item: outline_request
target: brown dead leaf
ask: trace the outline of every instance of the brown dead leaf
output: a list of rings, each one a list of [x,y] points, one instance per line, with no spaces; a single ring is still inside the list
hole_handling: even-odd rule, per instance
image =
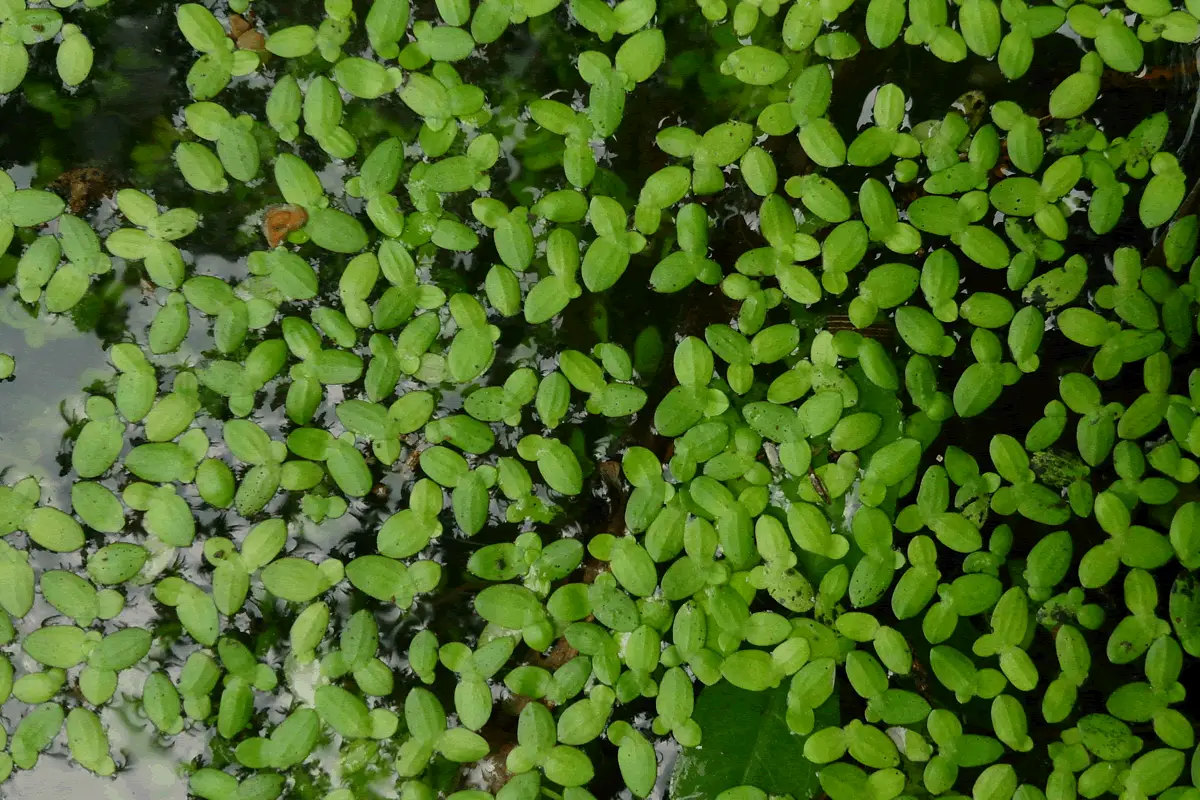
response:
[[[253,28],[252,23],[244,17],[236,13],[229,16],[230,37],[236,41],[246,32]]]
[[[291,204],[283,204],[267,207],[262,226],[263,233],[271,248],[279,246],[289,234],[302,228],[306,223],[308,218],[307,213],[302,206]]]
[[[254,30],[248,30],[237,37],[236,42],[239,49],[262,53],[266,51],[265,45],[266,39],[264,35],[258,31]]]
[[[80,214],[112,192],[114,187],[111,178],[103,171],[95,167],[83,167],[64,171],[49,187],[64,197],[72,214]]]

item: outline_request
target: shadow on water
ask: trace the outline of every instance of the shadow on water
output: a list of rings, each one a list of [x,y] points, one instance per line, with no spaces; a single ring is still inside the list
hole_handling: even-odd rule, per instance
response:
[[[189,205],[204,214],[204,225],[184,243],[195,271],[238,280],[246,276],[245,254],[262,246],[254,216],[280,196],[270,177],[221,197],[197,195],[183,183],[169,156],[187,98],[182,79],[194,59],[166,5],[155,14],[116,0],[87,18],[97,57],[91,80],[70,97],[60,92],[51,60],[38,59],[23,92],[0,102],[0,164],[22,185],[46,185],[68,169],[98,167],[113,185],[151,189],[162,205]],[[143,284],[138,266],[121,263],[69,316],[39,314],[21,303],[11,282],[19,241],[0,262],[0,350],[17,357],[17,378],[0,385],[0,466],[7,480],[30,473],[43,478],[44,500],[68,508],[69,453],[86,388],[112,379],[104,350],[118,341],[145,341],[145,330],[166,292]],[[753,121],[752,99],[740,84],[702,68],[712,57],[708,27],[685,0],[660,3],[659,23],[668,33],[668,64],[632,95],[621,127],[609,144],[599,178],[614,196],[634,199],[643,177],[669,163],[653,143],[658,129],[681,123],[702,131],[731,117]],[[668,344],[735,317],[737,309],[718,290],[697,284],[669,298],[635,290],[664,251],[664,230],[632,262],[620,289],[576,302],[587,310],[530,334],[520,318],[492,320],[502,329],[499,358],[486,380],[498,383],[516,366],[543,367],[564,347],[590,351],[599,334],[632,349],[636,334],[653,324]],[[494,194],[512,205],[532,203],[532,191],[565,187],[559,171],[525,168],[512,153],[522,136],[550,148],[521,112],[529,100],[554,92],[585,93],[571,56],[594,45],[561,9],[510,33],[461,68],[464,79],[485,89],[506,138],[506,154],[497,165]],[[1065,35],[1039,40],[1034,67],[1019,86],[1004,82],[993,64],[945,65],[922,50],[899,46],[838,64],[832,118],[844,133],[859,127],[872,92],[883,82],[897,82],[911,98],[910,121],[939,117],[967,90],[981,90],[992,101],[1010,98],[1035,114],[1055,84],[1077,67],[1081,50]],[[154,735],[136,705],[145,672],[124,672],[117,701],[103,712],[122,772],[105,784],[69,765],[60,740],[33,771],[17,773],[0,791],[0,797],[27,800],[50,793],[153,800],[185,797],[180,763],[226,763],[232,755],[197,728],[168,742]],[[395,699],[414,683],[403,654],[415,630],[430,626],[442,641],[473,641],[482,627],[469,602],[480,583],[465,572],[473,551],[533,527],[502,522],[502,509],[494,503],[492,524],[472,540],[457,535],[449,511],[443,517],[446,532],[424,555],[444,564],[444,587],[404,613],[369,601],[380,623],[381,655],[398,674]],[[373,466],[379,491],[352,503],[346,517],[317,526],[301,517],[297,502],[278,496],[267,512],[289,517],[296,554],[326,553],[345,560],[374,551],[378,526],[400,507],[414,479],[407,446],[394,467]],[[1057,393],[1058,375],[1081,367],[1088,354],[1053,333],[1042,346],[1043,371],[1025,377],[988,412],[988,426],[954,420],[940,438],[985,459],[988,439],[996,431],[1024,432]],[[1199,98],[1194,70],[1180,69],[1179,76],[1144,89],[1116,86],[1104,93],[1092,112],[1112,136],[1125,134],[1145,115],[1166,108],[1173,118],[1168,148],[1177,149],[1186,168],[1197,163],[1191,126]],[[728,272],[739,253],[765,244],[757,232],[758,202],[734,177],[727,192],[701,201],[719,222],[710,234],[713,255]],[[645,412],[628,425],[576,418],[555,432],[565,440],[577,435],[593,464],[617,457],[628,444],[641,444],[665,457],[667,442],[654,435]],[[562,536],[585,538],[608,524],[614,504],[596,471],[579,499],[563,501],[561,517],[536,529],[546,542]],[[262,660],[281,670],[292,609],[260,607],[253,597],[232,625]],[[165,668],[174,676],[194,646],[176,640],[179,624],[159,610],[144,587],[133,591],[121,622],[154,625],[160,636],[148,668]],[[476,291],[495,256],[488,238],[469,258],[444,258],[423,267],[447,291]],[[417,120],[396,101],[379,101],[380,115],[364,123],[363,150],[388,134],[415,139]],[[154,359],[165,391],[178,370],[198,361],[210,344],[206,322],[193,315],[193,331],[179,353]],[[236,112],[260,114],[276,67],[269,66],[262,77],[238,79],[219,98]],[[271,27],[319,18],[320,3],[257,2],[254,10]],[[202,535],[243,536],[249,524],[232,513],[203,510],[192,495]],[[278,439],[292,428],[283,415],[279,382],[268,386],[255,419]],[[625,797],[611,749],[592,748],[600,798]],[[783,177],[812,169],[792,136],[769,141]],[[305,250],[321,267],[322,296],[296,310],[336,302],[337,274],[345,260]],[[210,576],[199,543],[179,554],[169,570],[206,587]],[[963,293],[1002,288],[1004,275],[964,267]],[[332,406],[362,389],[354,385],[329,392],[315,422],[340,433]],[[1156,44],[1147,53],[1158,64],[1188,64],[1195,56],[1189,48]],[[1071,243],[1099,270],[1106,255],[1085,231],[1073,230]],[[88,210],[88,220],[103,234],[119,226],[110,200]],[[364,601],[343,590],[329,598],[336,612],[335,631]],[[645,381],[652,408],[672,382],[669,361]],[[82,554],[39,554],[39,568],[82,569]],[[1120,242],[1148,251],[1154,244],[1139,224],[1120,229]],[[498,454],[511,453],[520,434],[541,432],[528,417],[516,433],[500,430]],[[618,715],[644,726],[653,714],[652,700],[620,708]],[[55,612],[39,597],[36,610],[20,622],[23,633],[41,624]],[[967,363],[965,337],[957,361],[945,366],[940,383],[949,388]],[[497,737],[513,737],[515,721],[502,702],[496,712]],[[276,724],[288,708],[259,707],[253,728]],[[322,174],[327,189],[339,189],[347,167],[337,164]],[[868,172],[845,169],[838,177],[850,193]],[[449,413],[461,406],[461,396],[446,389],[438,413]],[[326,771],[337,770],[339,755],[326,746],[318,760]],[[326,155],[305,144],[298,152],[313,163],[326,164]],[[19,704],[11,700],[0,712],[10,732]],[[1023,554],[1040,531],[1031,524],[1014,554]],[[219,419],[203,423],[213,442],[220,442]],[[675,757],[669,742],[658,742],[664,766]],[[313,777],[311,790],[294,796],[316,797],[327,788]],[[361,100],[347,106],[349,119],[364,118]],[[435,688],[448,699],[454,685],[444,679]],[[767,323],[787,320],[781,306]],[[347,49],[366,48],[358,33]],[[466,205],[449,209],[470,220]]]

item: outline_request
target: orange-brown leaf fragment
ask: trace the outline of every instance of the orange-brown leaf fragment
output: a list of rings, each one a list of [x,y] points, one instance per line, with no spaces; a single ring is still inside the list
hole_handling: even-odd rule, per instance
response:
[[[246,32],[253,28],[252,23],[244,17],[236,13],[229,16],[230,37],[236,41]]]
[[[264,35],[258,31],[254,30],[247,30],[238,37],[236,42],[239,49],[262,53],[266,51],[265,43],[266,39]]]
[[[272,248],[279,246],[287,237],[291,233],[300,229],[306,224],[308,216],[304,208],[294,204],[283,204],[267,207],[262,225],[263,234]]]

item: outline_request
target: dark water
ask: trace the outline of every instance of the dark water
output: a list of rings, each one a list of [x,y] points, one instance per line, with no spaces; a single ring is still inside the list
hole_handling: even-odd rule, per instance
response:
[[[97,52],[91,79],[76,93],[63,93],[43,44],[23,91],[0,101],[0,163],[21,186],[49,184],[65,170],[98,166],[115,185],[151,190],[161,205],[189,205],[205,215],[201,228],[181,243],[194,272],[241,280],[248,251],[263,248],[255,215],[280,196],[270,177],[217,198],[193,193],[168,159],[188,97],[182,81],[195,56],[175,28],[172,6],[116,0],[81,21]],[[120,264],[70,315],[39,314],[21,303],[10,279],[20,247],[16,242],[0,260],[0,350],[17,358],[16,378],[0,385],[0,464],[6,483],[31,473],[42,480],[44,502],[69,509],[69,453],[88,387],[113,378],[104,351],[117,341],[141,342],[164,291],[143,288],[139,266]],[[180,765],[227,764],[232,754],[196,727],[169,741],[154,735],[135,704],[145,673],[158,668],[176,669],[196,646],[174,638],[179,626],[141,587],[132,590],[121,622],[154,626],[161,635],[148,663],[124,673],[117,698],[103,713],[121,772],[109,783],[69,765],[61,740],[33,771],[16,773],[0,790],[0,797],[20,799],[77,793],[104,798],[184,798]],[[668,64],[630,97],[624,123],[609,143],[607,194],[635,197],[643,177],[668,162],[652,140],[664,125],[685,124],[701,131],[730,117],[753,121],[763,94],[713,74],[708,28],[689,1],[661,3],[659,23],[668,33]],[[716,289],[699,285],[664,299],[640,288],[662,249],[661,236],[635,258],[617,290],[576,300],[565,319],[530,333],[520,318],[493,321],[502,328],[501,351],[489,378],[501,381],[516,366],[536,365],[568,346],[586,350],[603,336],[630,349],[638,332],[654,324],[667,342],[735,317],[737,308]],[[993,64],[945,65],[922,51],[898,45],[839,65],[830,115],[846,136],[864,122],[874,88],[895,82],[911,97],[910,121],[941,117],[962,92],[981,89],[990,100],[1013,99],[1035,114],[1055,84],[1077,67],[1080,50],[1070,38],[1055,35],[1039,41],[1033,68],[1020,85],[1005,84]],[[562,9],[506,36],[460,68],[464,78],[484,88],[497,114],[496,131],[510,134],[493,175],[494,194],[512,205],[531,202],[530,187],[544,187],[548,178],[522,159],[545,142],[520,115],[527,101],[557,90],[582,91],[570,57],[591,44]],[[520,527],[496,520],[472,540],[455,539],[453,523],[427,554],[445,565],[445,587],[404,612],[377,606],[382,655],[397,672],[396,698],[414,682],[403,657],[413,632],[428,625],[443,641],[471,641],[481,627],[469,608],[476,581],[464,572],[467,558],[481,545],[512,539]],[[319,551],[345,559],[373,551],[378,524],[402,506],[415,475],[403,466],[408,449],[392,469],[373,468],[384,495],[353,502],[346,517],[314,526],[282,493],[267,511],[288,516],[297,555]],[[1041,359],[1052,367],[1006,391],[983,425],[949,423],[940,438],[986,457],[987,439],[998,430],[1021,435],[1057,393],[1057,375],[1080,368],[1088,354],[1048,334]],[[1175,77],[1140,86],[1109,87],[1092,112],[1111,136],[1124,134],[1146,114],[1166,108],[1173,121],[1169,143],[1187,167],[1196,163],[1192,131],[1197,103],[1195,72],[1184,69]],[[741,251],[764,244],[756,232],[758,200],[733,179],[729,190],[704,202],[721,222],[710,236],[713,254],[728,269]],[[612,458],[633,443],[664,453],[667,442],[654,435],[644,414],[629,424],[575,418],[555,432],[567,442],[574,437],[593,464]],[[586,537],[607,527],[621,505],[595,473],[555,525],[537,527],[546,542],[560,536]],[[414,140],[417,122],[396,99],[346,105],[363,153],[386,134]],[[266,663],[282,668],[289,618],[252,600],[233,623]],[[476,290],[494,257],[488,238],[468,257],[439,254],[428,275],[448,292]],[[255,76],[239,78],[216,99],[232,110],[261,118],[274,66]],[[211,341],[202,319],[194,313],[190,337],[178,353],[154,359],[164,392],[178,369],[199,362]],[[320,3],[258,2],[253,7],[270,29],[320,19]],[[349,757],[327,744],[306,767],[313,789],[297,786],[294,797],[318,796],[329,787],[321,779]],[[386,792],[391,746],[384,743],[376,753],[364,753],[356,782]],[[276,382],[253,417],[277,438],[291,428],[282,414],[282,389]],[[794,136],[769,140],[782,179],[808,168]],[[249,524],[235,515],[201,510],[192,496],[205,535],[240,535]],[[595,747],[598,798],[621,794],[613,754]],[[339,190],[347,170],[307,144],[298,151],[320,170],[326,189]],[[162,568],[207,585],[199,543]],[[325,303],[334,303],[341,257],[311,252],[320,264]],[[1149,46],[1148,61],[1185,65],[1195,58],[1189,47]],[[338,429],[332,406],[361,387],[330,391],[313,424]],[[110,200],[93,207],[87,217],[101,235],[119,226]],[[1004,276],[966,268],[963,292],[997,288]],[[38,553],[40,568],[80,569],[84,556]],[[515,734],[515,718],[499,703],[491,723],[500,742]],[[1136,224],[1107,239],[1148,249],[1153,243]],[[329,599],[342,620],[364,603],[343,589]],[[650,409],[670,386],[669,362],[648,384]],[[55,612],[41,599],[19,627],[27,633]],[[262,706],[253,725],[269,728],[289,709]],[[846,192],[854,192],[869,171],[838,170]],[[1088,233],[1074,229],[1069,250],[1096,251]],[[11,700],[0,711],[10,732],[22,709]],[[525,429],[503,435],[499,452],[535,427],[527,419]],[[455,411],[461,398],[446,390],[438,412]],[[625,718],[653,712],[650,703],[618,711]],[[454,685],[444,673],[435,690],[448,696]],[[946,391],[957,377],[953,364],[940,378]],[[858,275],[888,257],[873,251]],[[365,37],[356,33],[346,52],[365,49]],[[477,767],[458,786],[482,785]],[[211,439],[219,441],[219,422],[204,420]],[[767,322],[785,320],[789,310],[779,307]],[[844,311],[833,302],[816,310],[821,314]],[[663,745],[665,779],[673,750]],[[432,18],[431,10],[417,8],[416,18]],[[450,206],[467,220],[468,209]]]

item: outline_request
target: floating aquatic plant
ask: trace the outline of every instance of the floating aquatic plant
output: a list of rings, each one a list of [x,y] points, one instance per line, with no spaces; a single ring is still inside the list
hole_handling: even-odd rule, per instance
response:
[[[15,698],[21,720],[0,734],[0,779],[35,766],[63,735],[72,760],[101,777],[120,769],[103,715],[133,685],[143,717],[164,738],[200,731],[211,746],[188,770],[188,791],[201,798],[376,797],[378,780],[403,799],[582,800],[613,789],[607,770],[635,797],[972,798],[1200,798],[1200,757],[1184,677],[1200,653],[1199,367],[1195,363],[1198,224],[1169,108],[1117,123],[1098,111],[1109,83],[1162,61],[1162,42],[1195,43],[1200,27],[1192,8],[1144,0],[1122,6],[985,0],[678,4],[443,0],[416,10],[405,0],[326,0],[322,20],[248,14],[248,3],[165,5],[195,59],[182,82],[191,98],[160,143],[194,203],[148,185],[116,191],[110,220],[66,212],[59,196],[0,176],[0,244],[15,266],[2,274],[32,315],[74,313],[113,272],[142,278],[152,314],[105,350],[111,369],[91,384],[68,438],[69,492],[49,476],[7,476],[0,497],[0,701]],[[840,76],[857,60],[909,47],[949,63],[995,64],[1005,81],[1037,86],[1028,107],[970,92],[925,120],[924,86],[886,83],[851,98]],[[59,37],[58,74],[69,87],[87,78],[93,53],[80,29],[53,10],[0,0],[0,96],[23,91],[29,49]],[[565,45],[558,93],[504,96],[473,62],[495,69],[516,36],[549,25]],[[642,142],[622,135],[651,94],[701,68],[711,98],[735,97],[728,120],[674,108]],[[246,210],[235,273],[212,274],[191,247],[230,208]],[[644,294],[655,309],[698,306],[676,334],[610,324],[608,313]],[[369,537],[342,549],[307,542],[347,517],[367,521]],[[1040,72],[1042,46],[1061,31],[1081,45],[1061,75]],[[1014,401],[1039,379],[1055,389],[1036,414],[1012,414]],[[439,626],[438,605],[461,592],[469,621]],[[730,197],[750,224],[729,250]],[[165,609],[157,627],[125,609],[135,600]],[[271,617],[271,639],[246,635],[245,621]],[[864,109],[858,129],[847,126],[834,101]],[[26,379],[0,354],[5,389]],[[607,515],[583,504],[592,493],[607,499]],[[449,539],[471,555],[446,558]]]

